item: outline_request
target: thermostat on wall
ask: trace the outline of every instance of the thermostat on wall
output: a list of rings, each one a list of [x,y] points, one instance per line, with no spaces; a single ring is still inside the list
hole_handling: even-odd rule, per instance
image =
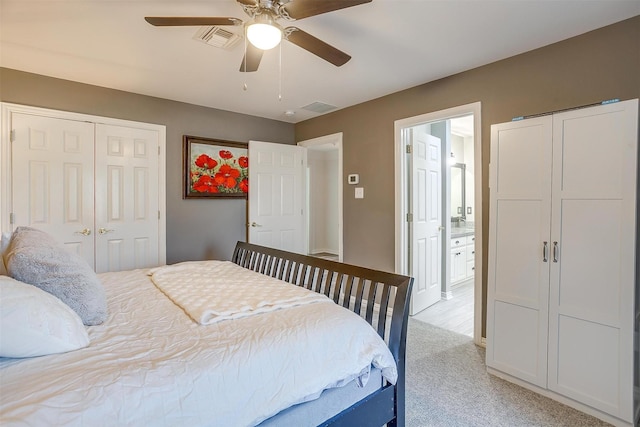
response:
[[[348,177],[348,183],[350,184],[354,184],[354,185],[359,183],[359,175],[357,174],[349,174]]]

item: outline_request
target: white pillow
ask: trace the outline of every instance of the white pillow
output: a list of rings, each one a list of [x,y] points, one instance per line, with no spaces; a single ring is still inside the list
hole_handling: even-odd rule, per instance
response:
[[[11,237],[11,232],[3,232],[0,239],[0,275],[7,275],[6,267],[4,261],[4,255],[9,245]]]
[[[20,282],[8,276],[0,276],[0,357],[23,358],[57,353],[61,353],[83,348],[89,345],[89,340],[87,332],[80,317],[69,307],[56,297],[32,285]]]

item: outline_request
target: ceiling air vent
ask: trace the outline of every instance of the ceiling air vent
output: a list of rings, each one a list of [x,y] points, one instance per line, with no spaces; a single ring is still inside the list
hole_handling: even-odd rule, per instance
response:
[[[234,46],[237,42],[241,40],[241,36],[235,33],[216,26],[206,26],[199,29],[193,37],[193,39],[203,42],[209,45],[224,49],[229,49]]]
[[[312,103],[300,108],[305,110],[310,111],[317,113],[325,113],[332,110],[336,109],[337,107],[332,105],[320,102],[314,102]]]

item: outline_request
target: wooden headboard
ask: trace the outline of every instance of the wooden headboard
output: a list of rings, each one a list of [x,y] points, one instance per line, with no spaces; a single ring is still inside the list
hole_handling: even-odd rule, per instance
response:
[[[289,252],[238,241],[231,261],[245,268],[324,294],[335,302],[363,317],[378,333],[386,342],[398,366],[398,381],[394,388],[390,385],[382,389],[393,389],[394,399],[394,419],[385,421],[376,425],[381,425],[388,422],[392,425],[404,426],[404,387],[407,325],[408,321],[409,304],[413,279],[410,277]],[[372,403],[366,411],[356,411],[360,417],[365,413],[369,416],[374,416],[371,411],[382,405]],[[326,425],[348,424],[348,420],[339,420]],[[374,424],[383,418],[370,418]],[[363,419],[359,418],[358,422],[362,423]]]

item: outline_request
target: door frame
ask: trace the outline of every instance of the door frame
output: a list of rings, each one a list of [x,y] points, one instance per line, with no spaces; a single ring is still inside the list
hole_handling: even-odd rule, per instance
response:
[[[343,261],[343,203],[343,132],[332,134],[314,138],[298,142],[297,145],[304,147],[308,150],[318,146],[332,144],[338,151],[338,236],[339,262]],[[307,245],[309,245],[309,231],[308,220],[305,228]],[[310,195],[306,194],[306,202],[308,207],[308,205]],[[309,217],[309,213],[307,211],[307,218]]]
[[[10,215],[12,207],[11,156],[11,115],[17,113],[69,120],[81,121],[157,131],[159,148],[158,159],[158,197],[159,219],[158,226],[159,262],[162,266],[166,261],[166,126],[161,125],[92,115],[4,102],[0,102],[0,227],[1,231],[8,231],[13,229],[10,219]]]
[[[482,152],[481,129],[481,102],[472,103],[394,121],[395,209],[395,272],[401,274],[408,274],[408,227],[406,227],[407,209],[407,198],[406,194],[407,182],[407,173],[405,161],[406,154],[403,135],[404,129],[423,124],[442,121],[472,114],[474,118],[474,204],[474,224],[479,225],[475,229],[475,264],[474,287],[474,342],[478,345],[483,345],[481,333],[482,329],[482,258]],[[450,238],[450,227],[445,226],[445,233],[443,241]],[[448,268],[442,274],[449,274]]]

